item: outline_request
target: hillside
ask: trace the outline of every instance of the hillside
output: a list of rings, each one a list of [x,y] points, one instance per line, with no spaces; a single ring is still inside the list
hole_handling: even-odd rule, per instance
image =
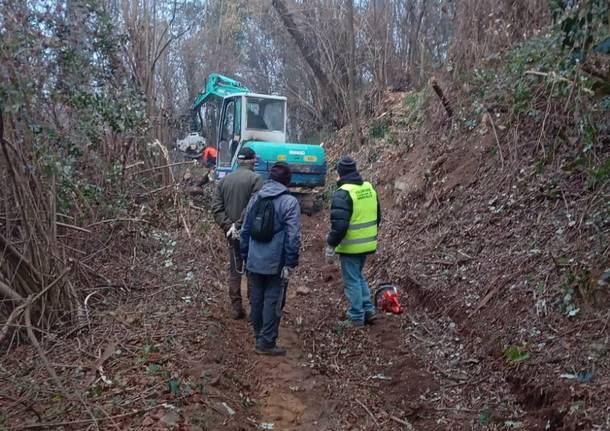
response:
[[[166,217],[144,218],[160,227],[145,231],[125,230],[113,257],[95,261],[95,269],[111,279],[126,279],[126,291],[92,299],[85,327],[65,335],[62,344],[46,355],[55,364],[69,398],[73,384],[87,390],[87,402],[94,410],[90,419],[65,406],[78,401],[37,388],[33,404],[21,404],[19,391],[33,375],[44,380],[44,368],[23,367],[34,352],[25,346],[16,349],[2,366],[14,371],[8,394],[10,430],[37,427],[40,422],[77,429],[96,420],[127,429],[335,429],[516,429],[606,429],[609,374],[607,287],[596,283],[608,263],[608,178],[591,187],[584,172],[564,170],[577,148],[555,148],[553,161],[540,170],[536,139],[509,140],[518,124],[484,112],[477,127],[447,122],[446,112],[427,89],[419,93],[390,92],[364,129],[369,143],[356,151],[348,149],[346,128],[327,144],[331,158],[350,152],[357,158],[363,173],[377,185],[383,209],[380,249],[367,268],[372,281],[391,281],[399,287],[407,311],[402,316],[389,315],[364,332],[341,331],[335,326],[344,306],[339,270],[323,263],[324,234],[328,224],[327,210],[304,219],[303,254],[297,280],[290,291],[280,341],[290,349],[288,358],[277,360],[256,357],[251,350],[247,323],[228,320],[224,310],[224,266],[217,266],[225,251],[221,239],[205,213],[206,199],[187,208],[188,232],[160,197],[147,204],[169,213]],[[607,145],[597,155],[607,158]]]
[[[368,273],[378,281],[392,281],[402,288],[411,312],[424,314],[424,335],[432,349],[430,361],[444,357],[447,362],[443,370],[428,370],[457,382],[453,390],[442,393],[441,399],[467,396],[481,414],[481,423],[500,422],[518,411],[524,429],[603,429],[608,426],[608,309],[610,294],[608,287],[610,212],[608,165],[610,112],[605,108],[596,111],[594,97],[590,102],[599,136],[588,165],[584,139],[570,122],[570,108],[557,112],[556,104],[571,103],[560,96],[542,93],[531,101],[523,115],[516,115],[508,93],[480,81],[480,70],[460,88],[449,88],[456,113],[452,123],[431,88],[418,93],[387,93],[377,114],[363,128],[369,144],[354,152],[349,146],[349,130],[341,132],[329,146],[334,155],[350,153],[356,157],[367,178],[373,181],[381,192],[384,211],[379,251]],[[539,127],[551,123],[552,139]],[[493,105],[484,93],[494,91],[497,104]],[[531,115],[546,106],[547,117]],[[510,73],[497,72],[495,84]],[[407,330],[397,341],[415,335]],[[528,86],[542,85],[530,80]]]
[[[608,404],[608,286],[598,281],[608,266],[608,183],[588,191],[586,178],[580,173],[570,173],[551,167],[539,172],[532,141],[509,142],[514,126],[497,119],[492,127],[488,114],[483,114],[481,124],[471,131],[444,128],[432,100],[426,112],[428,116],[413,134],[405,133],[404,122],[410,113],[406,103],[413,94],[391,93],[386,96],[384,110],[369,123],[369,135],[383,122],[385,131],[376,144],[354,153],[367,176],[381,189],[384,212],[380,250],[368,272],[375,281],[392,281],[402,288],[409,305],[407,310],[430,324],[422,333],[407,331],[395,337],[424,336],[435,351],[431,357],[445,356],[448,360],[440,374],[460,388],[444,396],[466,395],[478,401],[478,412],[487,412],[497,420],[510,416],[511,408],[522,412],[525,429],[594,429],[595,417]],[[571,155],[565,148],[556,152],[556,159],[566,163]],[[339,133],[339,148],[335,154],[351,152],[342,145]],[[424,362],[435,360],[425,356]]]
[[[347,2],[224,1],[180,2],[124,1],[119,9],[115,2],[61,3],[55,11],[45,1],[1,3],[0,98],[0,289],[0,429],[128,430],[383,430],[609,430],[610,424],[610,45],[607,11],[600,0],[573,3],[533,1],[518,9],[512,1],[474,0],[426,5],[427,1]],[[302,242],[299,268],[290,284],[278,342],[289,350],[286,358],[255,355],[250,322],[231,319],[227,310],[227,242],[210,213],[214,186],[202,165],[184,161],[172,143],[196,117],[190,110],[205,72],[218,71],[249,80],[256,91],[288,94],[285,119],[299,141],[323,139],[328,161],[327,185],[320,192],[321,212],[301,216]],[[340,327],[347,306],[339,266],[324,263],[330,199],[336,188],[335,162],[346,153],[355,158],[364,177],[376,186],[382,209],[378,251],[366,261],[371,288],[391,281],[400,292],[404,314],[386,314],[362,329]]]

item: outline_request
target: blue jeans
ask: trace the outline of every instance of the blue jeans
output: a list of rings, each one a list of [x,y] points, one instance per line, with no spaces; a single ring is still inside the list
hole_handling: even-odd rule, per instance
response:
[[[363,273],[366,258],[366,254],[340,254],[340,258],[342,277],[345,285],[344,292],[351,306],[346,313],[348,319],[357,322],[362,322],[367,318],[375,314],[375,308],[371,301],[371,297],[369,287]]]
[[[251,322],[256,339],[257,346],[267,349],[275,347],[283,308],[285,301],[285,296],[286,284],[279,275],[267,275],[250,273],[250,290]]]

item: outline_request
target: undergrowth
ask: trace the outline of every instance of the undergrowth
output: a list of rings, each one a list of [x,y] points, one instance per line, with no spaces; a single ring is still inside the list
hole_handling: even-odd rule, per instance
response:
[[[521,131],[519,136],[529,135],[536,142],[537,165],[540,170],[558,161],[562,164],[571,166],[587,176],[589,186],[595,188],[605,183],[608,178],[608,160],[607,143],[609,136],[610,103],[607,96],[599,86],[599,79],[584,71],[581,63],[582,53],[576,55],[573,50],[566,50],[565,33],[559,25],[544,34],[531,39],[500,57],[489,58],[484,66],[474,70],[470,80],[473,90],[469,93],[470,107],[462,121],[466,129],[473,130],[486,111],[505,126]],[[556,155],[561,146],[565,147],[561,154],[569,154],[569,159],[557,160]]]

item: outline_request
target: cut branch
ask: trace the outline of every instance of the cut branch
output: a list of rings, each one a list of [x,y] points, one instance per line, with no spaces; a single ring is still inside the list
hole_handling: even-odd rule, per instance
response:
[[[124,418],[132,416],[154,410],[160,407],[160,405],[153,406],[117,415],[104,417],[70,421],[54,422],[22,425],[12,428],[14,430],[37,429],[45,429],[62,427],[74,425],[83,425],[90,424],[94,422],[99,422]]]
[[[194,165],[198,164],[197,163],[196,161],[187,161],[183,162],[180,162],[172,163],[155,167],[143,170],[136,173],[136,175],[140,175],[141,174],[171,167],[176,166],[189,164]]]
[[[54,369],[50,364],[46,356],[46,355],[34,333],[32,328],[30,305],[31,307],[31,301],[29,297],[25,310],[25,318],[26,330],[29,338],[32,344],[35,348],[44,364],[49,374],[52,378],[57,386],[57,389],[61,391],[65,398],[68,399],[68,394],[59,378]]]

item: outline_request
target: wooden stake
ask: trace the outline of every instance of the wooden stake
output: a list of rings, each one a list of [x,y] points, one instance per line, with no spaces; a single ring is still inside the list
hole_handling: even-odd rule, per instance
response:
[[[440,87],[435,77],[432,77],[429,82],[429,83],[441,101],[442,104],[445,109],[449,119],[451,120],[453,116],[453,111],[449,101]]]

